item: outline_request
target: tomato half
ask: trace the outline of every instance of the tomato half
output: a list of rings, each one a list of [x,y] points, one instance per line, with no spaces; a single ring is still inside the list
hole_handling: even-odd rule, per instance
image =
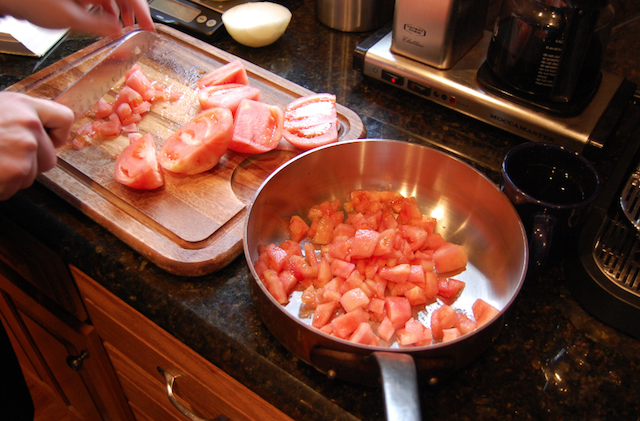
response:
[[[240,60],[235,60],[207,74],[197,81],[197,83],[200,89],[210,86],[233,83],[248,85],[249,82],[245,67]]]
[[[172,172],[193,175],[209,170],[215,166],[226,152],[233,133],[233,116],[229,108],[214,108],[204,111],[191,120],[166,139],[161,149],[159,159],[162,167]]]
[[[233,83],[235,84],[231,84],[217,85],[203,88],[198,94],[198,98],[202,109],[206,109],[220,107],[229,108],[235,114],[238,106],[243,99],[259,100],[260,96],[260,89],[246,85]]]
[[[136,135],[130,137],[131,143],[120,154],[116,160],[114,171],[114,176],[116,180],[122,184],[135,189],[139,189],[152,190],[161,187],[164,183],[164,179],[162,171],[157,159],[157,153],[155,144],[151,134],[148,133],[142,136]]]
[[[303,150],[308,150],[316,147],[335,142],[338,140],[338,125],[336,105],[336,96],[329,94],[322,93],[299,98],[290,103],[285,110],[283,131],[282,133],[286,140],[296,147]]]
[[[236,152],[253,154],[267,152],[275,149],[278,145],[281,137],[284,115],[282,111],[279,107],[252,100],[243,99],[237,109],[234,120],[234,130],[232,139],[229,145],[230,149]]]

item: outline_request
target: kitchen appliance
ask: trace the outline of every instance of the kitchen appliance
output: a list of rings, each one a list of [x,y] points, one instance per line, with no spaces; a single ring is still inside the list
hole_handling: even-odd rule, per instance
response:
[[[489,0],[451,0],[429,1],[401,1],[396,2],[393,24],[391,51],[440,69],[449,69],[482,38],[484,25],[489,5]]]
[[[636,226],[637,214],[632,209],[637,209],[640,192],[640,98],[636,97],[624,119],[629,122],[627,129],[619,131],[616,140],[624,146],[612,157],[608,157],[607,162],[612,162],[613,168],[601,193],[587,213],[585,223],[577,239],[572,258],[568,261],[566,270],[568,286],[577,300],[588,311],[602,321],[628,334],[640,339],[640,250],[640,232]]]
[[[394,0],[316,0],[316,15],[319,21],[330,28],[346,32],[363,32],[377,29],[392,19],[394,7]]]
[[[252,0],[230,0],[226,1],[204,0],[148,0],[149,5],[152,18],[156,21],[173,27],[189,34],[205,40],[210,41],[225,33],[223,23],[221,17],[224,12],[234,6],[251,1]]]
[[[493,35],[487,54],[487,58],[477,78],[484,87],[498,94],[515,96],[527,101],[529,106],[556,115],[565,116],[579,114],[592,98],[599,85],[601,76],[601,63],[608,40],[614,13],[607,0],[573,0],[565,2],[560,0],[507,0],[502,3],[500,14],[496,21]]]
[[[590,100],[583,104],[579,113],[563,115],[550,112],[540,107],[534,107],[528,99],[509,92],[498,92],[497,88],[488,88],[489,83],[480,83],[480,71],[486,61],[493,35],[492,31],[483,31],[481,38],[449,68],[443,69],[408,56],[406,49],[402,50],[394,40],[398,27],[408,25],[398,20],[403,16],[396,13],[393,24],[381,28],[355,48],[353,59],[353,67],[364,75],[462,113],[531,141],[542,141],[561,144],[582,153],[591,159],[596,159],[607,141],[611,136],[624,110],[635,92],[636,85],[622,77],[602,71],[596,91],[590,92]],[[446,39],[461,43],[469,39],[452,37],[441,37],[441,42],[434,44],[446,55],[454,56],[458,48],[447,43]],[[449,10],[443,17],[460,16],[465,17],[463,8]],[[432,3],[435,9],[441,0],[430,0],[422,3]],[[396,2],[396,12],[403,6],[403,0]],[[449,23],[445,27],[454,28],[457,24]]]

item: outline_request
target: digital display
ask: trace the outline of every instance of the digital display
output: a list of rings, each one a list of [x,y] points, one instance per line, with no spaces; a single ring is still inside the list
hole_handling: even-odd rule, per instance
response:
[[[200,14],[200,10],[174,0],[152,0],[149,4],[150,6],[159,11],[179,19],[185,22],[190,22]]]

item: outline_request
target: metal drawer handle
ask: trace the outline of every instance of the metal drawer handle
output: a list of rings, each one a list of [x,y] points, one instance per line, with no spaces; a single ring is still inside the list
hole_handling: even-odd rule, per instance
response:
[[[200,417],[195,414],[179,402],[175,397],[173,393],[173,385],[176,377],[170,374],[158,366],[157,369],[165,378],[168,399],[172,403],[175,408],[188,418],[193,421],[232,421],[224,415],[220,415],[220,416],[211,420],[208,420]]]

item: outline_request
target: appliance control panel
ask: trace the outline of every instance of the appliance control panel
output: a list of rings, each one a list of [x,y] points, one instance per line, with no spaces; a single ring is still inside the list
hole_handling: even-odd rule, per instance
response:
[[[620,117],[610,115],[619,111],[609,105],[621,98],[621,102],[628,101],[627,95],[632,95],[636,87],[630,87],[623,78],[610,74],[603,74],[601,85],[593,100],[581,114],[573,117],[561,117],[547,114],[527,107],[519,103],[486,91],[477,81],[478,71],[484,62],[492,32],[485,31],[482,39],[449,70],[441,70],[391,52],[392,34],[389,27],[385,27],[375,33],[356,48],[353,55],[353,68],[366,76],[396,87],[532,141],[541,141],[561,144],[580,152],[590,149],[590,153],[601,149],[605,140],[599,139],[608,137],[609,133],[603,133],[602,127],[607,125],[601,121]]]

